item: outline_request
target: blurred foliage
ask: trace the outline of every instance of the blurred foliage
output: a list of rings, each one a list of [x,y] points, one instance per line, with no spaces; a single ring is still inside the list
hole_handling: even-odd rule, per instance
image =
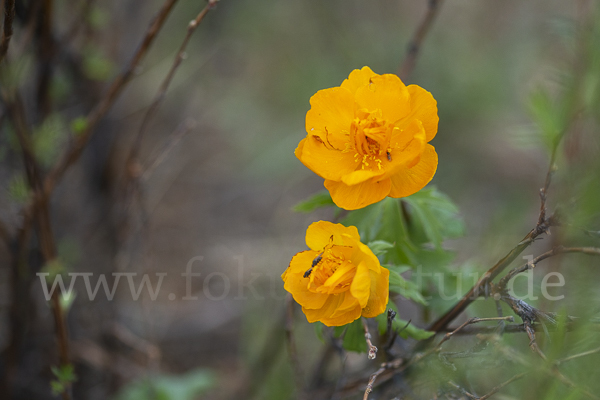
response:
[[[122,388],[116,396],[114,400],[193,400],[205,392],[217,383],[215,375],[212,371],[205,369],[195,369],[183,374],[175,376],[163,375],[158,375],[151,378],[144,378],[130,383]]]

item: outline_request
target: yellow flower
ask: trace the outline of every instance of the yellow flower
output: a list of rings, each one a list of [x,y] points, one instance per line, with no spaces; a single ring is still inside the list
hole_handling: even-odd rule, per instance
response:
[[[386,197],[405,197],[422,189],[434,177],[438,160],[435,150],[428,142],[436,135],[438,123],[437,103],[429,92],[416,85],[407,86],[394,74],[377,75],[367,66],[359,70],[354,70],[340,86],[318,91],[310,100],[311,107],[306,116],[307,137],[300,142],[295,153],[302,163],[325,180],[324,184],[336,205],[347,210],[359,209],[379,201]]]
[[[362,316],[367,317],[374,317],[384,312],[388,303],[389,291],[389,271],[380,265],[379,260],[367,246],[361,243],[357,228],[353,226],[348,227],[325,221],[320,221],[309,225],[306,234],[306,244],[311,250],[300,252],[293,257],[289,266],[282,276],[284,287],[300,305],[309,322],[319,321],[329,326],[339,326],[347,324]]]

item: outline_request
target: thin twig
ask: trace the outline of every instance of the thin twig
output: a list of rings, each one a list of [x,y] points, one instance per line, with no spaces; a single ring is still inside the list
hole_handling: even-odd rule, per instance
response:
[[[141,181],[147,181],[158,166],[162,164],[172,150],[190,130],[194,129],[196,125],[196,121],[190,118],[188,118],[178,126],[176,130],[168,137],[167,142],[159,154],[155,157],[151,165],[143,170]]]
[[[405,58],[398,71],[398,75],[402,81],[405,81],[410,75],[416,64],[416,62],[423,40],[429,31],[443,1],[444,0],[429,0],[428,5],[427,12],[415,31],[406,51]]]
[[[518,274],[534,268],[538,263],[557,254],[572,253],[580,253],[590,255],[600,255],[600,248],[590,247],[568,247],[558,246],[544,253],[523,265],[513,269],[504,277],[498,282],[498,291],[501,292],[505,290],[506,286],[511,279]]]
[[[78,159],[92,135],[97,125],[110,109],[127,84],[132,78],[134,73],[155,39],[177,1],[178,0],[166,0],[161,9],[149,27],[140,45],[129,63],[124,70],[113,82],[104,96],[91,112],[87,115],[85,128],[78,134],[72,144],[62,156],[48,174],[43,184],[44,194],[47,198],[61,179],[69,167]],[[34,202],[39,201],[39,199],[34,199]]]
[[[363,400],[368,400],[368,395],[372,392],[374,384],[378,376],[379,376],[384,372],[389,369],[395,369],[399,368],[402,364],[404,360],[402,359],[398,359],[391,362],[383,363],[379,369],[374,373],[371,376],[368,383],[363,396]]]
[[[295,303],[291,294],[289,292],[286,297],[286,315],[285,326],[286,340],[289,359],[294,372],[294,376],[297,392],[297,398],[302,399],[304,398],[304,374],[299,361],[295,342],[293,325],[294,319],[294,309]]]
[[[600,347],[595,349],[584,352],[561,359],[555,361],[554,364],[558,366],[559,365],[566,362],[582,357],[598,353],[600,353]]]
[[[5,0],[4,5],[4,24],[3,29],[2,36],[0,40],[0,61],[1,63],[7,53],[10,41],[13,34],[13,28],[12,26],[15,14],[15,0]]]
[[[477,399],[481,400],[485,400],[489,398],[495,394],[503,388],[511,383],[520,379],[521,379],[526,376],[529,372],[525,372],[516,375],[504,382],[495,387],[489,392],[483,396],[482,396]]]
[[[365,339],[368,347],[368,358],[372,360],[376,358],[377,352],[378,351],[377,347],[373,345],[371,340],[372,338],[370,333],[368,327],[366,319],[362,318],[361,317],[361,321],[363,326]]]
[[[145,114],[138,132],[131,147],[127,160],[127,164],[133,164],[138,156],[142,141],[148,126],[153,116],[155,116],[160,105],[165,96],[171,82],[177,70],[181,63],[186,57],[186,48],[195,30],[210,10],[214,8],[219,0],[208,0],[208,2],[199,14],[188,25],[186,35],[178,51],[174,61],[169,71],[161,84],[155,97],[152,103]]]

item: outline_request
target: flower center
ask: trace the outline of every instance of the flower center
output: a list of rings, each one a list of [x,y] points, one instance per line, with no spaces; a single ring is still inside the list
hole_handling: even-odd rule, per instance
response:
[[[343,292],[349,289],[356,272],[356,267],[348,258],[352,248],[347,246],[339,246],[330,244],[326,246],[323,252],[321,261],[315,266],[310,277],[309,290],[320,293],[334,294]]]
[[[368,167],[371,160],[381,169],[382,156],[390,159],[390,143],[393,131],[398,128],[389,123],[382,118],[382,111],[379,109],[371,112],[366,109],[357,110],[356,116],[351,125],[350,134],[351,141],[350,145],[356,153],[355,158],[356,161],[362,160],[362,168]]]

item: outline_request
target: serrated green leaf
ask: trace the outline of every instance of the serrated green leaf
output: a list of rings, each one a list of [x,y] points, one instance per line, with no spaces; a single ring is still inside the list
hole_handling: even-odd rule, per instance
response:
[[[408,225],[411,237],[415,243],[432,243],[436,248],[440,248],[444,239],[460,237],[464,234],[464,223],[455,204],[444,194],[440,192],[435,188],[424,189],[402,200],[407,204],[409,219]]]
[[[399,265],[403,264],[417,266],[418,262],[413,254],[418,250],[412,242],[409,236],[402,213],[400,201],[389,197],[381,201],[359,210],[351,211],[342,222],[346,226],[355,225],[359,231],[362,241],[367,243],[377,241],[383,241],[394,244],[394,247],[389,249],[383,256],[383,262]]]
[[[314,195],[308,199],[297,204],[293,207],[293,211],[298,212],[304,213],[308,213],[320,208],[332,206],[335,206],[328,191],[325,190]]]
[[[404,272],[406,267],[399,267],[397,270],[395,266],[385,266],[390,270],[389,281],[389,288],[390,292],[397,293],[408,299],[412,300],[423,305],[427,305],[427,302],[420,292],[419,287],[413,282],[405,279],[399,274]]]

